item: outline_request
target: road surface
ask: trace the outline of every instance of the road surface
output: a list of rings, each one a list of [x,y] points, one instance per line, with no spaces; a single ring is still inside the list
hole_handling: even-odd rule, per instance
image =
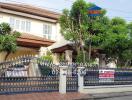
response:
[[[131,96],[127,96],[119,97],[114,97],[110,98],[100,99],[98,100],[132,100],[132,94]]]

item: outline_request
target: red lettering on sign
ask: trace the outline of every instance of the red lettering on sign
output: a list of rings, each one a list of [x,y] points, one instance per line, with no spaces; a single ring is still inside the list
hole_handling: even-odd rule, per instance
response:
[[[102,12],[99,10],[89,10],[88,13],[91,14],[100,14]]]

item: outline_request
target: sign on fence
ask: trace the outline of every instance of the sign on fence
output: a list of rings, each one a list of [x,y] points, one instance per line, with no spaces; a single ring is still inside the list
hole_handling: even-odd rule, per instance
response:
[[[27,77],[28,75],[27,69],[26,71],[24,68],[13,68],[12,70],[8,70],[5,72],[5,76],[8,77]]]
[[[112,70],[106,69],[100,69],[99,72],[99,82],[114,82],[114,78],[115,70],[110,69]]]

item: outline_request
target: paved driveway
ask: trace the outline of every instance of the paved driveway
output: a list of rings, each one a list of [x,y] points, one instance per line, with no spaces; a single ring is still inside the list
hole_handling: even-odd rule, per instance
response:
[[[35,93],[21,94],[6,95],[0,95],[0,100],[71,100],[79,98],[81,98],[86,95],[78,93],[72,92],[70,92],[66,94],[60,94],[57,92],[46,92],[48,93],[44,92],[42,93]]]

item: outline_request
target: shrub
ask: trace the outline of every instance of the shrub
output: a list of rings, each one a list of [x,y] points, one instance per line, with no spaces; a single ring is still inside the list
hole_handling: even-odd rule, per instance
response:
[[[81,51],[78,55],[77,53],[76,61],[80,63],[81,62],[83,62],[83,53]]]
[[[45,56],[43,56],[39,59],[52,62],[53,60],[52,53],[49,51],[47,51],[47,55]]]
[[[60,62],[65,62],[65,55],[63,54],[62,53],[59,57]]]
[[[50,66],[44,65],[40,65],[39,63],[39,68],[42,76],[45,76],[52,75],[52,68],[48,67]]]
[[[49,64],[45,65],[46,64],[42,64],[40,63],[46,62],[47,63],[48,62],[49,63],[53,61],[52,53],[49,51],[47,51],[47,55],[46,56],[42,56],[39,60],[38,58],[38,65],[42,76],[52,75],[52,68],[49,67]]]

